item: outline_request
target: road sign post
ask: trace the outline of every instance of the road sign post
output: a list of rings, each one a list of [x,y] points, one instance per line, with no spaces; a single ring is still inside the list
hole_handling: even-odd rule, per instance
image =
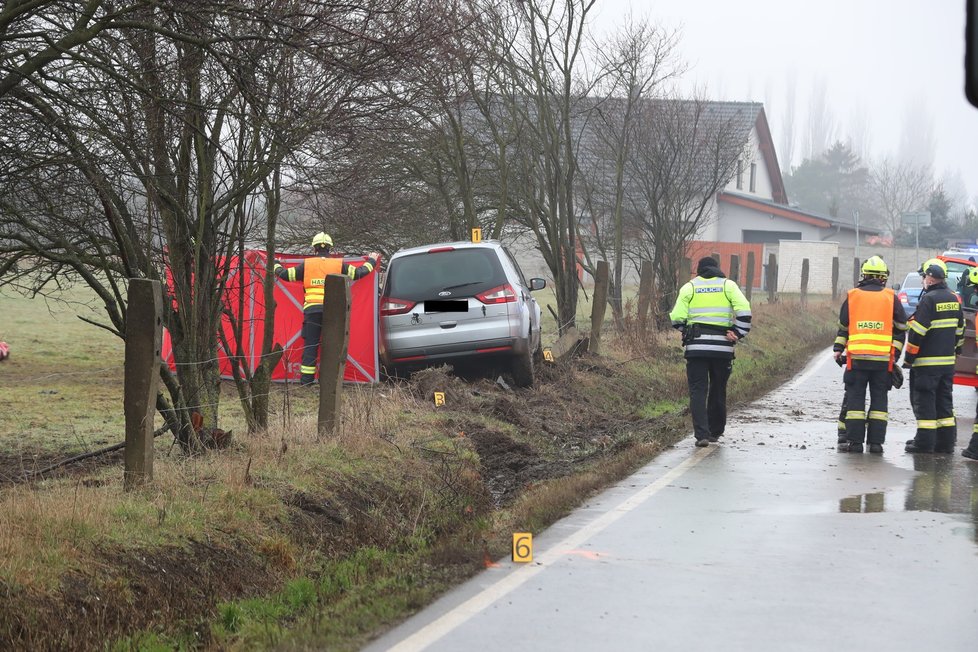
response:
[[[913,226],[915,231],[915,257],[919,263],[919,230],[920,226],[927,226],[931,225],[931,213],[928,211],[921,211],[919,212],[910,212],[902,213],[901,218],[903,226]]]

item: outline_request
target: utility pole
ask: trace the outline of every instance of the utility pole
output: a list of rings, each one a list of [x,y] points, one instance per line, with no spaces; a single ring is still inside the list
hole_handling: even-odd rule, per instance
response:
[[[859,212],[857,208],[853,213],[855,229],[855,248],[854,257],[859,260],[859,245],[860,241],[859,224]]]

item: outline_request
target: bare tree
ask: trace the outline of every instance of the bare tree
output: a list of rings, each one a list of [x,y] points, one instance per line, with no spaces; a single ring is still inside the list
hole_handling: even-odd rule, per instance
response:
[[[625,244],[625,219],[627,167],[631,158],[637,119],[643,115],[639,106],[663,85],[684,71],[676,56],[677,34],[657,28],[646,19],[637,22],[629,19],[608,41],[597,48],[602,83],[597,90],[603,98],[596,101],[588,129],[583,132],[578,157],[582,175],[580,204],[587,208],[591,230],[587,240],[603,258],[611,261],[612,276],[608,296],[616,322],[621,323],[623,307],[622,299]],[[588,271],[594,275],[594,266],[587,264]]]
[[[522,137],[512,152],[514,185],[512,203],[516,208],[512,217],[533,232],[542,255],[553,275],[558,309],[558,326],[561,333],[575,324],[578,298],[578,212],[575,189],[578,180],[577,153],[581,131],[587,120],[587,103],[581,103],[591,89],[577,83],[588,76],[581,73],[585,28],[595,0],[529,0],[514,3],[515,12],[509,23],[512,47],[498,54],[506,83],[501,94],[508,125],[519,125]]]
[[[785,176],[791,173],[793,158],[794,158],[796,97],[797,93],[796,84],[796,78],[793,73],[788,75],[785,88],[786,95],[780,135],[781,146],[780,151],[780,157],[782,168],[781,172]]]
[[[711,103],[699,100],[672,100],[644,102],[630,168],[631,182],[642,191],[633,202],[633,219],[644,234],[643,245],[645,255],[652,260],[659,287],[660,309],[668,310],[678,291],[680,262],[688,244],[711,216],[716,193],[726,185],[735,174],[738,160],[743,157],[749,134],[744,128],[741,116],[719,113]]]
[[[850,117],[848,135],[846,139],[846,143],[855,156],[862,160],[866,160],[871,150],[872,143],[869,116],[864,106],[858,106],[852,110]]]
[[[814,84],[810,96],[807,126],[805,134],[806,151],[808,159],[816,159],[825,151],[834,140],[835,128],[835,120],[828,104],[827,91],[827,81],[823,78],[818,78]]]
[[[873,165],[871,169],[871,183],[879,213],[883,216],[885,228],[894,236],[904,229],[901,220],[902,213],[920,210],[926,205],[934,183],[929,169],[906,162],[884,158]]]
[[[2,283],[25,283],[38,292],[49,278],[81,277],[105,301],[110,331],[124,334],[126,278],[164,278],[168,289],[167,314],[178,371],[161,370],[170,399],[158,402],[185,449],[195,447],[190,410],[200,411],[209,426],[216,426],[218,401],[217,332],[226,305],[222,298],[234,255],[267,222],[255,218],[255,208],[268,201],[286,158],[297,165],[376,118],[383,95],[372,92],[376,82],[396,77],[399,62],[423,46],[425,1],[370,0],[352,5],[310,4],[299,1],[189,4],[179,10],[149,5],[138,14],[138,27],[103,31],[65,60],[48,64],[1,99],[3,116],[19,116],[26,130],[0,141],[11,162],[3,172],[0,223],[0,273],[19,269]],[[266,231],[266,246],[274,251],[275,233]]]
[[[927,107],[925,97],[917,96],[909,102],[906,107],[898,152],[898,160],[912,167],[933,171],[936,149],[936,141],[933,118]]]
[[[103,31],[135,21],[134,15],[151,3],[146,0],[136,0],[129,2],[107,2],[103,0],[9,0],[0,11],[0,97],[4,96],[49,65],[65,57],[100,35]]]

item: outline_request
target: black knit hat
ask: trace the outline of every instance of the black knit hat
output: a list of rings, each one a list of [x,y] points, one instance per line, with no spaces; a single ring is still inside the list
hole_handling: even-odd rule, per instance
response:
[[[698,275],[711,268],[715,269],[719,267],[718,261],[712,257],[709,256],[701,258],[698,262],[696,271]]]

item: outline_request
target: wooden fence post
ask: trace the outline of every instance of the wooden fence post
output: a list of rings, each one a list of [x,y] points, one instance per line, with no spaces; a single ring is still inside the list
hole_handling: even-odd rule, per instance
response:
[[[161,361],[162,327],[162,295],[159,281],[144,279],[130,279],[126,315],[124,402],[125,430],[124,469],[124,490],[128,491],[153,480],[154,443],[153,431]]]
[[[777,296],[777,287],[778,277],[777,260],[774,253],[769,254],[767,273],[768,298],[768,302],[772,303],[776,302]]]
[[[832,298],[833,302],[838,301],[840,267],[838,256],[832,258]]]
[[[637,318],[640,335],[646,337],[648,326],[648,314],[650,309],[652,297],[652,291],[653,271],[651,261],[642,259],[640,270],[640,278],[637,311]]]
[[[753,251],[749,251],[747,255],[746,287],[746,297],[750,302],[752,295],[752,289],[754,284],[755,272],[755,255]]]
[[[804,258],[802,262],[801,277],[800,302],[803,307],[807,306],[808,291],[809,277],[810,263],[808,258]]]
[[[595,354],[600,354],[600,345],[601,331],[606,311],[609,282],[609,266],[607,261],[599,260],[597,264],[595,279],[595,285],[592,297],[591,328],[588,351]]]
[[[320,436],[338,433],[340,424],[342,384],[348,349],[350,314],[350,290],[348,277],[340,274],[331,274],[326,276],[325,287],[325,305],[320,347],[320,388],[318,422],[318,432]]]
[[[732,254],[731,259],[729,273],[729,278],[739,285],[740,267],[740,257],[736,254]]]

